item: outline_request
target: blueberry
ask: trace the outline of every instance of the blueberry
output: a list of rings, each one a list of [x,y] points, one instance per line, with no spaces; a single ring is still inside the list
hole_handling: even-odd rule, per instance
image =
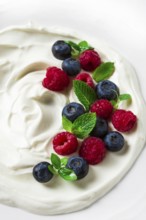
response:
[[[62,69],[68,74],[66,75],[72,76],[76,76],[80,71],[81,70],[80,63],[78,60],[71,58],[67,58],[69,59],[65,59],[62,64]]]
[[[106,120],[99,118],[97,118],[95,127],[94,128],[90,134],[90,136],[100,137],[101,138],[105,136],[108,132],[108,124]]]
[[[83,157],[75,156],[71,156],[73,157],[70,157],[67,163],[66,167],[73,170],[75,173],[77,177],[77,179],[81,179],[85,177],[88,174],[89,166],[85,159],[81,158]]]
[[[109,132],[104,138],[104,140],[106,147],[109,151],[113,151],[114,152],[119,151],[123,148],[124,144],[125,143],[124,138],[119,132],[113,131],[111,132]]]
[[[119,96],[119,89],[116,84],[115,84],[112,82],[108,80],[104,80],[100,82],[99,82],[96,87],[96,89],[97,95],[99,99],[115,100],[117,99],[117,96]]]
[[[33,171],[33,175],[36,180],[41,183],[45,183],[51,180],[53,176],[53,174],[49,171],[48,166],[51,165],[47,162],[42,162],[38,163],[38,164],[34,166]]]
[[[63,108],[62,112],[62,116],[64,116],[68,119],[73,122],[76,118],[85,113],[84,107],[80,104],[75,102],[73,102],[68,104]]]
[[[71,57],[71,49],[70,45],[69,45],[63,41],[61,40],[59,40],[55,42],[52,47],[52,52],[54,56],[58,59],[63,60],[68,58]]]

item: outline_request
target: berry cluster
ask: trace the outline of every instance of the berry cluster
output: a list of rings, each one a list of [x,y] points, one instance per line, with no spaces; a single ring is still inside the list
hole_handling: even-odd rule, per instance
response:
[[[62,70],[56,67],[51,67],[47,69],[46,77],[43,81],[43,86],[48,89],[54,91],[60,91],[65,89],[69,84],[69,76],[73,77],[77,75],[76,79],[81,80],[87,83],[89,86],[94,87],[94,84],[92,78],[87,73],[83,73],[79,74],[81,70],[81,68],[87,71],[92,71],[96,69],[101,63],[101,61],[100,57],[96,51],[92,50],[86,50],[81,53],[76,59],[71,57],[72,49],[72,47],[68,44],[63,41],[59,40],[59,41],[55,42],[52,47],[52,52],[54,56],[58,59],[63,60],[62,65]]]
[[[71,102],[64,107],[62,111],[62,116],[65,121],[63,127],[66,131],[57,134],[53,139],[53,148],[56,153],[63,156],[72,154],[78,150],[78,155],[69,157],[65,163],[65,167],[61,167],[61,161],[58,156],[54,156],[58,162],[53,166],[46,162],[42,162],[36,165],[33,170],[33,174],[35,179],[40,182],[47,182],[52,178],[54,173],[53,169],[59,169],[58,173],[65,179],[70,180],[76,180],[71,178],[72,174],[76,175],[77,179],[81,179],[87,175],[89,168],[89,164],[94,165],[100,163],[105,157],[107,151],[115,152],[120,150],[124,147],[125,141],[123,136],[120,132],[128,132],[136,125],[137,117],[132,112],[121,109],[117,109],[117,104],[120,99],[127,100],[131,96],[128,94],[121,95],[117,85],[108,79],[114,71],[113,63],[105,63],[105,68],[98,53],[94,49],[89,46],[87,42],[83,41],[78,44],[71,42],[67,42],[60,40],[53,44],[52,48],[52,52],[55,58],[62,60],[62,69],[55,67],[49,67],[47,70],[46,77],[42,83],[45,88],[54,91],[60,91],[65,89],[69,84],[70,80],[78,81],[78,80],[83,82],[79,88],[75,87],[75,93],[81,103]],[[110,131],[108,124],[110,120],[117,131]],[[89,73],[80,71],[82,70],[93,72],[93,79]],[[79,146],[78,137],[84,139]],[[95,80],[97,83],[95,86]]]

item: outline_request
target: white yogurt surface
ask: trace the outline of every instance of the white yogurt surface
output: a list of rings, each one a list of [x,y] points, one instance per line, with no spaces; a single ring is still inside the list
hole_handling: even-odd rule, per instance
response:
[[[14,27],[0,32],[0,135],[0,168],[1,172],[0,179],[0,202],[5,204],[22,208],[31,212],[43,215],[66,213],[79,210],[88,206],[98,199],[115,186],[131,167],[144,146],[145,142],[145,123],[146,125],[145,107],[134,70],[124,58],[119,55],[109,47],[106,46],[96,39],[87,39],[86,36],[77,36],[77,38],[72,37],[70,31],[62,33],[59,29],[46,30],[48,29],[36,26],[28,25],[21,27]],[[121,108],[132,110],[138,116],[138,124],[136,129],[128,134],[124,134],[127,144],[124,151],[117,153],[109,153],[100,165],[90,166],[89,174],[83,179],[75,182],[67,182],[58,177],[54,177],[50,183],[46,184],[41,184],[35,181],[32,175],[32,169],[35,164],[42,161],[48,161],[52,151],[52,139],[58,132],[62,131],[61,114],[63,108],[67,102],[77,100],[72,90],[61,93],[53,92],[46,89],[42,86],[42,81],[45,76],[47,66],[56,66],[61,67],[61,61],[54,58],[51,51],[52,44],[56,41],[61,39],[77,41],[86,40],[98,51],[103,61],[111,61],[115,63],[116,70],[114,74],[110,79],[114,81],[119,87],[121,93],[130,93],[132,97],[132,102],[129,106],[126,101],[122,103]]]

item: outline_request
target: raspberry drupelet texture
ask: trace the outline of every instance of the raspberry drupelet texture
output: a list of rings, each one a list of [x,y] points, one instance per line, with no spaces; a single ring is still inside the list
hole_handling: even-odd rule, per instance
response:
[[[70,81],[69,78],[66,73],[62,70],[56,67],[49,67],[48,69],[47,67],[46,78],[45,77],[42,83],[43,86],[48,89],[54,91],[61,91],[65,89],[69,84]]]
[[[95,101],[91,106],[90,110],[91,112],[95,112],[97,116],[102,118],[104,119],[108,119],[110,118],[113,111],[113,107],[112,105],[108,100],[104,99],[102,99]]]
[[[121,109],[117,110],[113,113],[112,118],[112,123],[113,125],[118,131],[123,132],[127,132],[131,130],[135,125],[137,121],[137,117],[130,111],[122,110],[124,109]]]
[[[89,137],[85,139],[82,143],[79,151],[79,155],[85,159],[88,163],[89,164],[94,165],[100,163],[104,158],[106,154],[106,150],[104,142],[103,143],[102,139],[94,137]]]
[[[73,153],[77,150],[78,144],[78,142],[76,136],[69,132],[62,132],[60,133],[59,133],[54,137],[53,142],[53,147],[55,151],[55,152],[61,155],[68,155]]]
[[[94,83],[91,77],[88,73],[81,73],[77,75],[75,79],[76,80],[80,80],[84,82],[89,86],[94,89]]]
[[[99,55],[96,51],[92,50],[86,50],[82,53],[81,54],[79,58],[81,66],[84,70],[89,71],[94,71],[96,68],[97,67],[101,64],[101,60]]]

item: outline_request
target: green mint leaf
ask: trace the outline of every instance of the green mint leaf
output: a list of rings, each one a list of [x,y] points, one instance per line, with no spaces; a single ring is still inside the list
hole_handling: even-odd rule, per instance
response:
[[[58,172],[61,177],[65,180],[69,181],[73,181],[77,180],[77,177],[73,170],[67,169],[68,168],[63,168],[58,171]],[[70,171],[67,171],[68,170]]]
[[[79,57],[80,51],[80,47],[78,46],[79,45],[72,41],[64,41],[71,46],[71,55],[74,59],[75,58]]]
[[[114,107],[117,103],[117,101],[113,100],[111,100],[110,102]]]
[[[69,120],[64,116],[62,118],[62,122],[63,128],[67,131],[71,132],[72,130],[72,122]]]
[[[93,79],[97,82],[99,82],[103,80],[107,79],[114,73],[115,69],[114,63],[110,62],[105,62],[107,63],[103,63],[98,67],[94,70],[93,75]]]
[[[72,50],[71,53],[71,57],[75,59],[79,57],[80,52],[76,50]]]
[[[80,47],[77,45],[79,44],[77,44],[72,41],[66,41],[66,43],[70,45],[73,50],[76,50],[80,52]]]
[[[83,41],[79,42],[79,44],[76,43],[72,41],[65,41],[67,44],[71,46],[71,55],[74,59],[75,58],[79,57],[80,53],[81,53],[86,50],[91,49],[95,49],[89,45],[87,41]]]
[[[68,158],[64,158],[66,157],[62,158],[61,159],[61,166],[66,166],[67,162],[68,162]]]
[[[129,100],[133,99],[132,98],[130,94],[120,94],[118,98],[119,98],[120,101]]]
[[[72,129],[73,135],[74,133],[77,137],[82,139],[88,136],[95,126],[96,122],[96,114],[94,113],[86,113],[80,116],[74,121]]]
[[[73,84],[74,91],[79,100],[84,106],[87,111],[88,111],[91,104],[97,99],[95,91],[89,86],[84,82],[79,80],[75,80],[74,79]]]
[[[59,172],[63,173],[65,175],[70,175],[72,172],[72,170],[68,168],[64,167],[60,169]]]
[[[51,160],[52,164],[56,169],[60,169],[61,165],[61,160],[60,159],[56,154],[52,153],[51,156]]]
[[[110,102],[114,108],[115,109],[119,108],[118,107],[119,102],[114,100],[111,100]]]
[[[116,100],[112,100],[110,101],[114,108],[117,109],[120,102],[123,101],[128,100],[126,101],[131,101],[132,99],[131,95],[129,94],[120,94],[119,97],[117,93],[117,100],[115,101]],[[116,91],[115,90],[115,92],[116,92]]]
[[[52,167],[54,166],[50,164],[48,167],[49,171],[55,175],[59,174],[58,173],[54,167]]]
[[[115,109],[117,109],[119,104],[119,101],[111,100],[110,102],[114,108]]]
[[[78,45],[80,48],[81,53],[82,52],[89,49],[95,49],[89,45],[87,41],[81,41],[81,43],[80,41]]]

